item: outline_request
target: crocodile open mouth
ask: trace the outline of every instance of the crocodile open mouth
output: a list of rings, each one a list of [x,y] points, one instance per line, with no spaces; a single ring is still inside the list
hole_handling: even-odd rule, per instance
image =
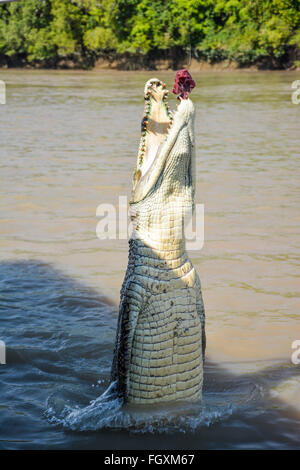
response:
[[[169,92],[163,82],[156,78],[152,78],[145,84],[144,95],[145,102],[144,115],[141,124],[141,137],[137,164],[134,175],[134,185],[138,183],[142,177],[144,177],[151,168],[155,160],[155,158],[166,137],[172,123],[172,114],[169,109],[167,98]]]

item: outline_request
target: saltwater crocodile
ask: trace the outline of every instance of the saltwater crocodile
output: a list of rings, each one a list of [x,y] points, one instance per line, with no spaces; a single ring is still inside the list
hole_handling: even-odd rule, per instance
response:
[[[143,404],[179,400],[202,400],[203,365],[205,348],[205,317],[199,278],[185,250],[185,240],[183,234],[184,219],[190,214],[194,204],[195,179],[194,124],[194,105],[185,93],[187,99],[181,98],[176,112],[172,115],[167,104],[168,91],[160,80],[153,78],[146,83],[144,92],[145,108],[142,124],[142,132],[137,163],[134,173],[132,196],[130,206],[133,234],[129,242],[129,261],[121,292],[119,315],[111,377],[116,384],[119,396],[126,402]]]

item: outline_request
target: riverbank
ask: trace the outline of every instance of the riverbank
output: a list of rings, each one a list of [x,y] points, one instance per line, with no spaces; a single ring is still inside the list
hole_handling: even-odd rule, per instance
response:
[[[130,3],[109,1],[99,4],[94,0],[88,2],[47,0],[22,0],[0,6],[0,67],[38,69],[77,69],[156,70],[177,70],[187,65],[192,56],[191,70],[232,70],[236,69],[251,70],[293,70],[300,66],[300,14],[294,2],[262,2],[258,0],[228,3],[221,0],[187,5],[183,9],[180,2],[143,1]]]
[[[189,62],[183,61],[180,62],[177,67],[167,60],[156,60],[150,67],[142,66],[139,68],[133,68],[119,61],[111,61],[103,59],[99,59],[94,65],[93,70],[143,70],[141,71],[152,70],[164,71],[171,70],[177,70],[181,68],[188,68],[190,72],[215,71],[237,71],[235,70],[244,71],[284,71],[282,70],[291,71],[296,71],[300,70],[300,60],[294,63],[289,66],[281,68],[265,64],[259,63],[246,66],[242,66],[236,61],[224,60],[216,62],[212,62],[201,60],[193,59]]]
[[[136,54],[125,52],[121,54],[114,51],[106,51],[93,55],[72,54],[65,57],[53,57],[46,60],[39,60],[29,61],[27,55],[23,54],[12,57],[8,57],[0,54],[0,68],[8,69],[15,68],[27,69],[32,70],[36,69],[71,70],[104,70],[141,71],[158,70],[156,71],[177,70],[187,67],[191,72],[214,71],[228,71],[241,70],[245,71],[296,70],[300,70],[300,51],[296,48],[289,48],[288,52],[281,58],[275,58],[273,55],[261,57],[251,61],[231,59],[227,57],[210,59],[202,55],[198,57],[192,56],[191,58],[189,51],[179,49],[171,51],[162,51],[145,54],[136,53]]]

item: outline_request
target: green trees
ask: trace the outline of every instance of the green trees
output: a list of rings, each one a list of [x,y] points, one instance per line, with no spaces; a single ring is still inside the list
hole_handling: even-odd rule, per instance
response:
[[[179,54],[188,48],[194,56],[210,60],[228,59],[237,61],[242,65],[264,60],[268,60],[280,66],[287,64],[292,56],[296,57],[297,53],[300,49],[300,14],[297,0],[101,0],[23,0],[0,5],[0,55],[2,62],[13,63],[20,60],[26,63],[41,63],[45,65],[55,66],[63,59],[69,59],[81,66],[91,66],[97,57],[110,53],[116,55],[125,54],[145,57],[171,54],[174,50]]]
[[[299,32],[300,11],[295,0],[232,0],[228,1],[216,0],[212,18],[211,26],[203,42],[197,47],[210,58],[216,55],[236,60],[241,64],[254,62],[262,58],[276,59],[280,62],[292,47],[297,45],[297,29]]]

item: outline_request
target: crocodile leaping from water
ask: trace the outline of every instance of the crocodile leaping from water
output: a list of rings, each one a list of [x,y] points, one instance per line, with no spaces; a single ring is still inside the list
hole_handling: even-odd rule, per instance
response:
[[[166,101],[168,91],[159,79],[151,79],[146,83],[144,96],[145,100],[145,111],[142,123],[142,132],[137,164],[134,172],[132,197],[130,203],[131,218],[133,225],[133,234],[129,242],[129,261],[122,287],[115,347],[111,376],[117,387],[118,394],[125,402],[145,404],[178,400],[200,400],[202,396],[203,366],[205,347],[205,317],[199,278],[185,250],[185,241],[182,235],[185,214],[191,212],[194,202],[195,180],[194,125],[194,105],[185,93],[187,99],[181,98],[176,112],[172,115]]]

